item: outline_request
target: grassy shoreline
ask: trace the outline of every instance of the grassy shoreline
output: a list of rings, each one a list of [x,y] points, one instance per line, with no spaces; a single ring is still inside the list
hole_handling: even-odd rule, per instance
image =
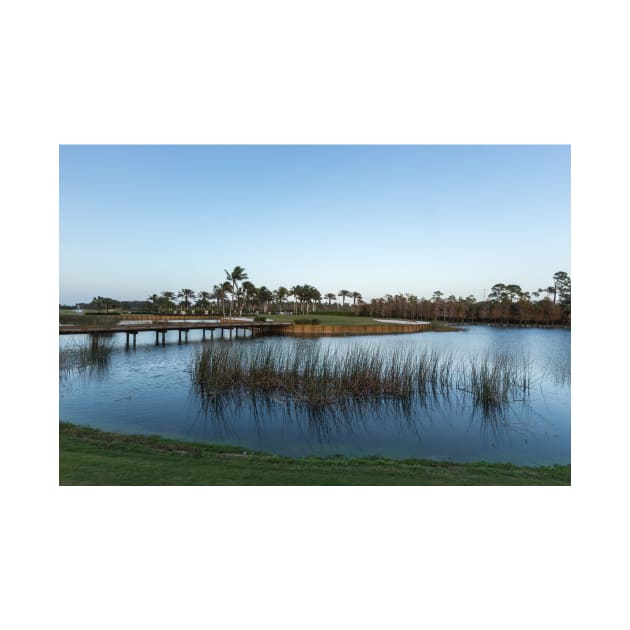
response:
[[[428,460],[394,460],[377,457],[351,458],[342,457],[320,458],[293,458],[246,450],[238,447],[172,440],[154,436],[132,435],[104,432],[93,428],[62,422],[59,431],[59,481],[62,485],[296,485],[571,485],[570,465],[529,467],[481,462],[463,464]]]

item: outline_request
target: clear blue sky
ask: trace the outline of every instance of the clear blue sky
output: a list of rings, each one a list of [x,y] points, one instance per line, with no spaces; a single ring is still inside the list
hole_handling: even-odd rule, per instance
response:
[[[435,290],[458,296],[473,294],[479,299],[495,283],[518,284],[526,291],[549,286],[556,271],[570,271],[570,146],[391,146],[383,145],[273,146],[60,146],[60,303],[75,304],[99,295],[121,299],[145,299],[149,294],[182,289],[208,290],[225,279],[224,267],[244,266],[253,284],[270,288],[309,283],[324,293],[345,289],[361,292],[365,300],[391,293],[409,293],[429,298]]]

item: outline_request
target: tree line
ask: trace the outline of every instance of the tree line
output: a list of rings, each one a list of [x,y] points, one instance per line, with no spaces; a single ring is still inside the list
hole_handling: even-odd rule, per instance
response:
[[[237,265],[231,271],[225,270],[225,278],[208,290],[195,291],[187,288],[151,294],[145,301],[122,302],[107,297],[97,296],[88,304],[77,305],[83,308],[109,311],[118,307],[160,314],[201,314],[231,316],[247,314],[314,313],[323,309],[360,316],[421,320],[440,320],[467,323],[481,322],[507,324],[557,325],[570,323],[571,301],[571,280],[566,272],[560,271],[553,274],[553,284],[527,292],[516,284],[498,283],[492,286],[486,299],[479,302],[473,294],[466,297],[445,294],[437,289],[429,299],[408,293],[382,296],[365,303],[360,292],[343,289],[323,294],[311,284],[295,285],[289,288],[282,286],[272,290],[264,286],[257,287],[251,282],[245,269]]]

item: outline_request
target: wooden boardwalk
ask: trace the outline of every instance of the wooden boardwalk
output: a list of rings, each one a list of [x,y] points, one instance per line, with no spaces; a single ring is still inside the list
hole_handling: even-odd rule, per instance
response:
[[[165,343],[166,333],[170,331],[177,331],[181,343],[183,333],[187,342],[189,330],[202,330],[204,340],[208,331],[213,339],[215,331],[219,331],[222,338],[227,330],[231,339],[233,332],[237,338],[241,330],[244,336],[246,331],[250,331],[251,336],[281,334],[284,328],[291,325],[290,323],[268,322],[261,322],[223,319],[216,322],[200,321],[179,321],[168,320],[145,322],[122,323],[107,325],[92,325],[88,326],[72,325],[59,325],[59,335],[89,334],[94,337],[116,333],[125,333],[127,346],[131,343],[129,338],[133,338],[133,345],[136,346],[136,337],[139,332],[154,332],[157,345],[161,334],[163,344]]]
[[[155,332],[155,344],[161,343],[165,344],[166,334],[170,331],[178,331],[178,341],[188,341],[188,331],[193,330],[202,330],[204,341],[208,331],[212,340],[216,331],[223,338],[226,330],[230,338],[239,336],[239,331],[244,337],[249,330],[249,336],[268,335],[299,336],[311,337],[328,336],[397,334],[424,332],[431,329],[430,323],[363,325],[315,325],[278,322],[262,322],[227,319],[220,319],[215,322],[200,320],[184,320],[180,321],[165,318],[149,321],[140,320],[106,325],[59,325],[59,335],[89,334],[95,340],[101,335],[109,335],[115,333],[126,333],[126,346],[129,347],[131,339],[135,348],[137,334],[141,332]]]

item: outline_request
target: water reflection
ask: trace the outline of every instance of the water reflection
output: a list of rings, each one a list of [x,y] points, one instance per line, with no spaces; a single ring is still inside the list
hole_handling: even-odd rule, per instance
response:
[[[371,424],[380,422],[399,431],[411,432],[418,440],[422,440],[422,431],[430,428],[434,421],[446,418],[467,417],[469,429],[478,429],[479,434],[486,438],[512,432],[522,432],[522,421],[515,419],[526,417],[532,413],[527,393],[524,398],[504,401],[494,404],[477,399],[468,392],[442,387],[400,398],[351,397],[337,401],[333,404],[313,404],[284,395],[276,394],[233,391],[209,396],[195,389],[198,402],[197,420],[201,418],[204,424],[224,435],[233,434],[241,421],[235,420],[244,416],[252,419],[259,434],[264,428],[265,422],[281,415],[321,442],[329,441],[331,436],[341,434],[348,436],[359,431],[368,431]]]
[[[156,344],[153,333],[139,334],[136,352],[126,352],[124,334],[94,341],[86,335],[79,345],[71,336],[60,337],[60,418],[113,431],[154,434],[183,439],[238,445],[250,449],[292,456],[345,454],[354,456],[379,454],[396,458],[423,457],[461,461],[506,461],[532,465],[570,462],[570,332],[553,330],[524,330],[471,327],[465,333],[404,335],[356,338],[293,339],[203,339],[200,333],[191,333],[189,343]],[[397,350],[402,363],[408,354],[427,356],[424,386],[412,388],[412,395],[358,397],[338,396],[331,405],[308,405],[308,400],[279,389],[260,392],[241,387],[202,397],[192,384],[192,367],[199,349],[211,345],[240,347],[245,355],[260,356],[259,364],[265,365],[265,346],[272,343],[275,357],[293,353],[306,362],[313,348],[320,350],[320,356],[344,355],[356,344],[369,350],[369,357]],[[480,370],[485,356],[494,357],[507,350],[520,358],[515,364],[528,366],[529,386],[525,393],[517,381],[505,399],[485,398],[477,380],[478,396],[471,378],[459,369],[474,362]],[[451,361],[442,360],[442,370],[433,371],[430,356],[452,357]],[[339,391],[323,383],[324,399]],[[407,381],[397,380],[404,394]],[[490,361],[486,377],[492,376]],[[315,382],[321,372],[313,372]]]

